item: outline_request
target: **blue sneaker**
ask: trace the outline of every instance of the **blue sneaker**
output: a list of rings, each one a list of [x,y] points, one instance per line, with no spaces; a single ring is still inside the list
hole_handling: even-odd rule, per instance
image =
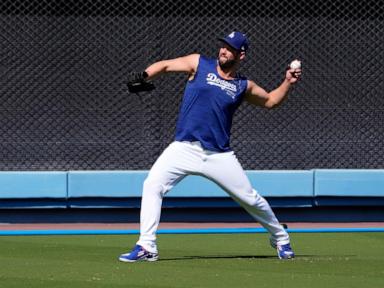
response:
[[[136,245],[132,250],[131,252],[120,255],[118,259],[123,262],[127,262],[146,261],[157,261],[158,259],[158,253],[152,253],[145,250],[142,246],[138,245]]]
[[[289,243],[287,244],[281,245],[277,245],[277,247],[276,247],[279,259],[292,259],[296,256],[295,255]]]

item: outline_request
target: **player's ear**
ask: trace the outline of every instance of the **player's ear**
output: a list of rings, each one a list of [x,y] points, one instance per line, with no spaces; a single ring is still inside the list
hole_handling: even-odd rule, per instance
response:
[[[243,51],[240,52],[240,57],[239,58],[240,60],[244,60],[246,56],[246,53]]]

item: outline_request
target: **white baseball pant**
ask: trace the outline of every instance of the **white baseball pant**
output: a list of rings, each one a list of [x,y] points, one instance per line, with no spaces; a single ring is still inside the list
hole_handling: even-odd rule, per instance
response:
[[[191,174],[203,176],[215,182],[221,187],[270,233],[270,237],[272,245],[289,243],[289,235],[280,224],[267,201],[252,188],[250,182],[235,155],[233,151],[227,152],[215,152],[206,150],[202,148],[199,142],[181,142],[175,141],[166,148],[154,164],[149,173],[143,185],[143,189],[140,218],[140,237],[137,244],[142,246],[149,252],[157,253],[156,237],[156,233],[160,220],[162,200],[166,193],[186,176]]]

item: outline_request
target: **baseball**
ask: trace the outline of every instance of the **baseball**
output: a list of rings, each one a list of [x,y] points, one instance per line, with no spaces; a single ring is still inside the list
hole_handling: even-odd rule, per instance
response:
[[[296,59],[297,60],[293,60],[290,64],[291,65],[289,65],[291,69],[300,69],[301,67],[301,61],[300,61]]]

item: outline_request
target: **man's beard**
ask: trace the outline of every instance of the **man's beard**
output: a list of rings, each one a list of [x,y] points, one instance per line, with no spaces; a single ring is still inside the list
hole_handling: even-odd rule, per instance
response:
[[[224,63],[221,62],[219,57],[218,62],[221,69],[226,70],[230,69],[235,66],[236,62],[236,60],[232,59],[234,60],[228,60]]]

